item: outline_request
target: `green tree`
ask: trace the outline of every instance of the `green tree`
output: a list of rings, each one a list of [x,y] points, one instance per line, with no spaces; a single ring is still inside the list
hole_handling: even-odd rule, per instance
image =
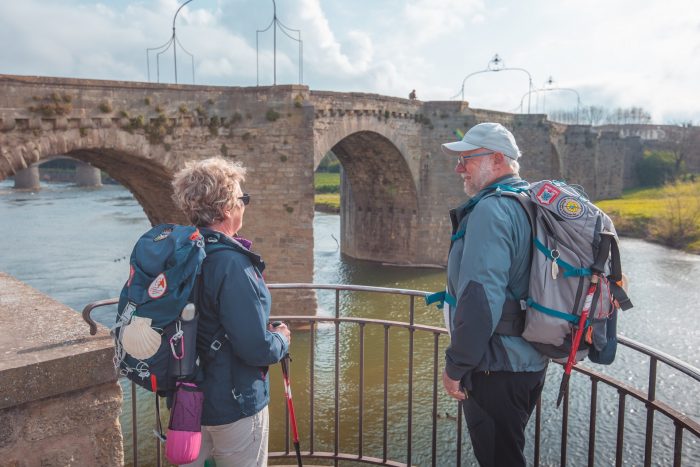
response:
[[[667,245],[677,248],[683,248],[700,239],[700,196],[697,191],[697,183],[674,183],[664,189],[666,209],[659,216],[654,218],[650,230],[653,235]]]
[[[648,150],[644,152],[642,159],[637,162],[636,171],[639,182],[641,186],[660,186],[667,182],[673,181],[677,175],[676,168],[676,159],[673,153],[668,151],[650,151]]]
[[[317,169],[317,172],[321,172],[340,173],[340,163],[339,161],[332,151],[329,151],[321,161]]]

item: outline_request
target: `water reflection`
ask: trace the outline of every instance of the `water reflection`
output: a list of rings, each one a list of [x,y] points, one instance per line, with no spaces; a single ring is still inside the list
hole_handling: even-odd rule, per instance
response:
[[[47,185],[37,194],[12,191],[10,182],[0,182],[0,218],[4,225],[0,260],[1,269],[77,310],[89,302],[117,296],[129,270],[126,260],[136,239],[150,226],[139,204],[122,187],[106,186],[99,190],[88,190],[65,185]],[[700,355],[697,351],[700,333],[693,304],[700,303],[700,289],[695,283],[700,274],[700,258],[636,240],[624,239],[621,245],[623,263],[631,281],[631,293],[635,308],[622,314],[619,327],[624,334],[700,367]],[[293,345],[292,379],[304,450],[309,448],[310,374],[310,351],[315,352],[314,382],[315,450],[334,450],[335,327],[321,324],[312,347],[309,333],[296,333]],[[314,281],[318,283],[347,283],[434,291],[443,288],[445,271],[382,266],[341,256],[338,245],[339,217],[318,213],[315,218]],[[368,326],[365,331],[364,417],[364,446],[366,454],[382,456],[383,415],[381,405],[384,395],[384,328]],[[341,450],[358,451],[359,328],[343,324],[340,329],[339,353],[340,433]],[[392,443],[390,456],[404,461],[407,435],[408,332],[398,329],[389,334],[388,434]],[[424,465],[429,453],[432,407],[433,346],[432,336],[415,333],[413,462]],[[409,297],[342,293],[339,297],[343,316],[362,316],[407,322]],[[617,422],[617,392],[599,386],[599,400],[596,457],[600,466],[614,463]],[[696,420],[700,418],[700,388],[686,377],[661,366],[657,397],[670,402]],[[553,410],[561,368],[552,364],[543,398],[549,418],[544,426],[543,464],[558,465],[561,411]],[[641,465],[646,413],[642,405],[628,400],[624,450],[626,465]],[[439,465],[453,464],[456,405],[440,395],[437,412]],[[609,367],[594,367],[642,389],[646,388],[648,359],[622,348],[616,362]],[[574,375],[570,426],[587,435],[590,382],[579,375]],[[654,464],[665,465],[672,463],[673,425],[663,417],[655,417]],[[153,401],[145,391],[139,399],[140,430],[142,459],[152,451]],[[415,305],[417,323],[442,325],[441,313],[418,300]],[[283,413],[282,384],[278,368],[272,368],[272,408],[277,413]],[[700,465],[700,450],[696,441],[684,436],[684,462],[688,465]],[[587,443],[570,438],[568,450],[574,466],[582,463],[587,454]],[[318,292],[319,313],[328,316],[334,314],[335,296],[331,291]],[[283,422],[271,424],[271,450],[283,449]],[[98,309],[95,316],[102,323],[110,325],[116,310],[112,307]],[[130,439],[130,417],[127,409],[121,419],[127,447]],[[533,426],[528,427],[528,458],[532,459]],[[438,365],[442,366],[445,339],[439,340]],[[469,444],[465,437],[462,450],[469,459]],[[125,392],[127,408],[131,397]]]

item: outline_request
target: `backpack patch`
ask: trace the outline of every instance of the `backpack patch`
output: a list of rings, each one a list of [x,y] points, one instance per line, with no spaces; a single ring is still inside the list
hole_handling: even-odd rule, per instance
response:
[[[538,192],[536,198],[539,203],[544,205],[548,205],[552,203],[558,197],[561,192],[558,188],[549,183],[544,183]]]
[[[161,297],[166,293],[167,289],[167,281],[163,272],[155,278],[151,284],[148,289],[148,293],[149,297],[153,299],[157,299]]]
[[[575,198],[570,196],[568,196],[561,199],[557,205],[558,213],[563,217],[567,219],[577,219],[581,217],[585,214],[586,207],[582,202]]]

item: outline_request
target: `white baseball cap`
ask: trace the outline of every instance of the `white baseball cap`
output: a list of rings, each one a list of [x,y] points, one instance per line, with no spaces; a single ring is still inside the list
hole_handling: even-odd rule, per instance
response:
[[[510,158],[516,160],[521,157],[521,153],[511,132],[500,124],[488,122],[478,124],[473,127],[466,133],[461,141],[441,144],[442,150],[445,154],[452,155],[458,154],[480,148],[484,148],[501,153]]]

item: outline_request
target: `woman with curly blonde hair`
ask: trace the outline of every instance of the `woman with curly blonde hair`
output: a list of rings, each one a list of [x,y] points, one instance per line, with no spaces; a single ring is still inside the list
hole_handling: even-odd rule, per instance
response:
[[[245,210],[252,197],[242,191],[241,184],[245,181],[246,169],[239,163],[220,158],[211,158],[190,163],[173,177],[174,200],[193,225],[199,228],[207,245],[222,243],[230,248],[220,248],[205,258],[201,269],[202,280],[194,298],[199,314],[198,351],[203,361],[203,377],[201,385],[205,398],[202,416],[202,445],[198,460],[189,465],[202,466],[207,458],[214,457],[217,466],[267,466],[269,424],[267,408],[269,401],[268,365],[276,363],[286,355],[291,336],[285,324],[272,328],[268,323],[271,299],[262,275],[265,265],[260,256],[251,250],[251,242],[239,235]],[[215,341],[222,345],[213,353],[206,344]]]

